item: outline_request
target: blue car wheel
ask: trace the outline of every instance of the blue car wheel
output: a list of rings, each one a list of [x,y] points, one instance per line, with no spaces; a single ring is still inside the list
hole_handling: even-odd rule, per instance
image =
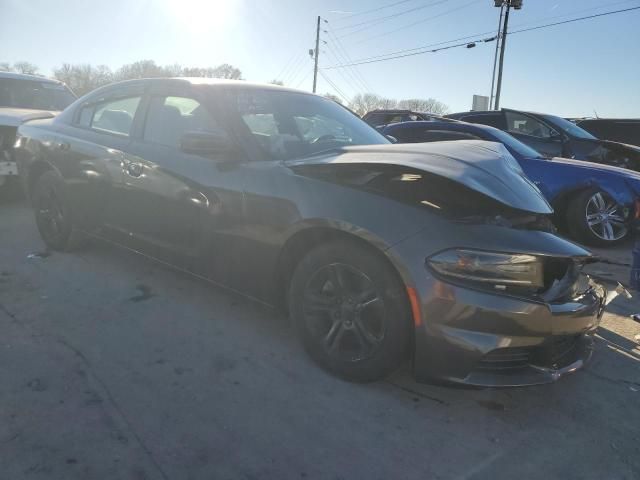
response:
[[[584,243],[599,246],[608,246],[618,243],[626,238],[629,232],[623,207],[606,193],[596,189],[592,189],[581,192],[572,199],[567,210],[567,224],[572,235]]]

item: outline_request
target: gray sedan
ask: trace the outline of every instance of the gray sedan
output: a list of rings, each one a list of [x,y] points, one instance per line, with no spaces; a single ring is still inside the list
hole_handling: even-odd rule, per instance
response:
[[[35,219],[46,245],[56,250],[70,250],[90,236],[132,249],[264,303],[288,309],[306,350],[321,367],[348,380],[363,381],[380,380],[411,358],[416,377],[479,385],[518,385],[548,382],[581,366],[591,353],[589,335],[597,327],[603,311],[604,290],[580,272],[591,257],[586,250],[555,235],[549,219],[553,210],[502,145],[482,141],[448,142],[420,145],[394,145],[354,115],[330,100],[290,89],[239,82],[180,79],[132,80],[104,87],[78,100],[55,119],[33,121],[20,126],[16,143],[19,172],[35,210]]]

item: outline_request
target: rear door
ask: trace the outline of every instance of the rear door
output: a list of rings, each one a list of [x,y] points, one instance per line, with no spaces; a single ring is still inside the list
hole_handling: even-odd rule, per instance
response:
[[[55,161],[65,176],[68,190],[74,210],[75,221],[85,229],[90,230],[102,227],[103,233],[109,236],[110,232],[117,229],[119,223],[117,214],[123,175],[122,166],[128,157],[126,150],[130,142],[130,136],[144,91],[144,82],[132,84],[108,90],[91,97],[77,108],[69,124],[63,124],[57,127],[58,132],[51,142],[51,147],[56,157]]]

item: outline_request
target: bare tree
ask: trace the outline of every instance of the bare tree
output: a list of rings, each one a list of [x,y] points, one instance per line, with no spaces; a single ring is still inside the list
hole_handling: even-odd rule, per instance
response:
[[[6,62],[0,62],[0,71],[8,72],[12,72],[13,70],[10,63]]]
[[[342,105],[344,104],[342,99],[336,95],[335,95],[331,93],[325,93],[324,96],[325,97],[337,103]]]
[[[13,63],[13,70],[19,73],[26,74],[30,74],[34,75],[38,74],[38,67],[30,62],[23,61]]]
[[[213,69],[213,73],[212,77],[216,78],[231,79],[242,80],[242,74],[241,70],[229,64],[221,64]]]
[[[353,96],[349,105],[350,109],[356,113],[361,116],[371,110],[378,108],[381,103],[382,99],[381,97],[375,94],[369,93],[359,94]]]
[[[422,99],[414,98],[412,99],[405,99],[398,102],[398,108],[400,108],[419,112],[432,113],[438,115],[444,114],[448,112],[448,107],[447,105],[432,98]]]
[[[88,64],[75,65],[69,64],[64,64],[53,71],[54,78],[63,82],[78,95],[83,95],[101,86],[109,83],[113,81],[113,74],[107,65],[101,65],[94,67]]]
[[[167,76],[166,70],[162,67],[158,65],[152,60],[142,60],[133,63],[124,65],[117,70],[114,75],[114,80],[121,80],[147,78],[162,77]]]

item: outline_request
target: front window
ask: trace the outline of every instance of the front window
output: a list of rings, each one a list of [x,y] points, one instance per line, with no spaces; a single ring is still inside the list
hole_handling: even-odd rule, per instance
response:
[[[75,100],[75,96],[64,85],[45,81],[17,79],[13,78],[0,78],[0,107],[8,107],[29,109],[59,111],[63,110]]]
[[[570,121],[563,118],[550,115],[545,115],[545,119],[556,126],[559,129],[565,132],[569,135],[581,139],[588,139],[593,140],[597,138],[582,128]]]
[[[387,139],[370,126],[341,106],[330,100],[306,94],[276,91],[254,90],[233,92],[232,107],[236,109],[241,119],[261,148],[270,159],[284,160],[308,156],[324,151],[346,146],[390,143]]]
[[[506,117],[507,131],[511,133],[521,134],[544,139],[548,139],[554,136],[555,132],[542,122],[530,116],[522,114],[518,112],[514,112],[506,111]]]
[[[209,132],[217,130],[217,124],[206,109],[195,99],[186,97],[169,96],[165,97],[152,97],[147,115],[144,133],[144,140],[178,149],[183,135],[188,132]]]

